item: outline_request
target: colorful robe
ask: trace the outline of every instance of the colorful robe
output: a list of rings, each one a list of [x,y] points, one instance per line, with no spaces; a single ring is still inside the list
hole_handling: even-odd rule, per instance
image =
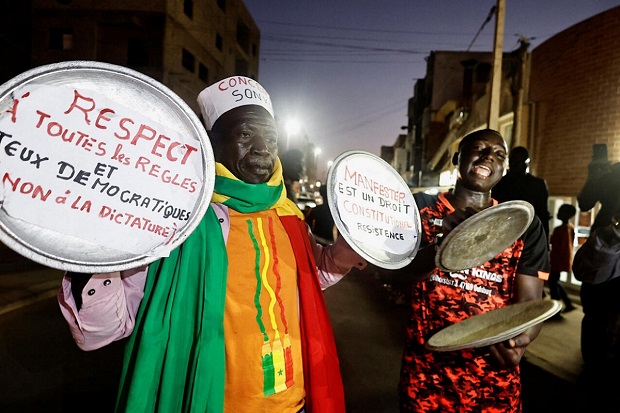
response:
[[[144,412],[149,411],[174,412],[223,412],[225,361],[223,319],[226,294],[227,261],[226,250],[219,222],[213,208],[209,207],[202,221],[187,239],[167,257],[150,264],[144,295],[136,320],[136,326],[127,345],[116,411]],[[301,330],[307,412],[336,413],[345,411],[343,389],[333,334],[317,274],[317,270],[302,213],[286,196],[279,159],[274,174],[268,183],[253,185],[238,180],[220,164],[216,164],[215,190],[212,201],[221,203],[240,212],[252,212],[275,208],[291,240],[297,263]]]

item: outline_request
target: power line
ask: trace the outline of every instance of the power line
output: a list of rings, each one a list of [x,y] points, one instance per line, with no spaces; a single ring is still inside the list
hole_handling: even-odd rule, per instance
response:
[[[491,19],[496,12],[496,6],[493,6],[490,10],[485,20],[482,24],[469,46],[468,46],[467,50],[468,52],[473,45],[478,36],[485,26]]]
[[[414,61],[410,60],[406,61],[398,61],[382,59],[380,60],[371,60],[367,59],[359,60],[347,60],[322,58],[320,59],[314,58],[310,57],[304,58],[267,57],[262,57],[259,59],[263,61],[278,62],[300,63],[304,62],[313,63],[334,63],[349,64],[353,63],[360,64],[381,64],[386,65],[403,64],[407,65],[424,63],[424,60]]]
[[[334,47],[339,47],[344,49],[359,50],[371,51],[384,52],[396,53],[411,54],[425,54],[428,52],[415,50],[395,48],[381,47],[374,47],[337,43],[321,41],[314,41],[301,39],[297,39],[291,43],[309,45],[315,46]],[[290,40],[283,40],[280,38],[272,38],[268,36],[265,36],[265,39],[275,42],[285,42]]]
[[[357,118],[364,120],[359,121],[356,119],[352,119],[343,122],[357,122],[350,125],[351,126],[344,125],[338,129],[334,130],[329,130],[330,136],[340,135],[351,132],[372,123],[385,116],[399,111],[403,111],[403,102],[396,102],[391,105],[384,107],[378,111],[374,111],[369,115],[362,115]],[[318,129],[317,135],[321,136],[325,136],[326,132],[321,133],[322,128],[326,130],[331,129],[331,127],[327,126]]]
[[[338,26],[315,25],[307,24],[294,23],[271,21],[258,21],[264,23],[285,26],[290,26],[296,29],[301,27],[321,29],[326,29],[348,31],[352,31],[363,32],[364,34],[373,33],[386,33],[412,35],[412,34],[419,35],[430,35],[434,36],[439,35],[458,35],[460,36],[472,33],[453,32],[455,33],[437,32],[416,31],[406,30],[398,30],[376,29],[366,28],[368,27],[361,28]]]

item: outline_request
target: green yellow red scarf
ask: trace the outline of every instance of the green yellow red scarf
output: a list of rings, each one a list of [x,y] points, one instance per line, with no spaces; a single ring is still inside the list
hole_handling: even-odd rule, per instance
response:
[[[209,207],[202,221],[187,239],[167,257],[150,264],[144,296],[137,315],[135,328],[127,344],[116,409],[121,412],[223,412],[225,361],[223,321],[228,263],[221,227],[213,208]],[[291,238],[298,263],[303,348],[313,350],[304,352],[304,371],[306,386],[308,411],[325,412],[344,412],[344,399],[333,335],[325,307],[301,211],[286,196],[281,164],[278,158],[274,173],[269,182],[262,184],[247,184],[237,179],[221,164],[216,164],[216,175],[212,202],[218,202],[240,212],[254,212],[275,208]]]

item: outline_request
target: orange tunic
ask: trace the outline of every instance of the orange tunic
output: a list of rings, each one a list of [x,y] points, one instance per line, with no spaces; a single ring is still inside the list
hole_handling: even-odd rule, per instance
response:
[[[225,412],[297,412],[302,408],[305,395],[303,376],[297,285],[297,267],[289,238],[279,218],[274,210],[247,214],[243,214],[230,210],[230,232],[227,243],[229,266],[224,324],[226,356]]]

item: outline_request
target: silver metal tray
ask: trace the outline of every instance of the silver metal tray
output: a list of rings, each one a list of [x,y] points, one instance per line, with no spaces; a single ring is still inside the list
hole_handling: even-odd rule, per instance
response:
[[[427,349],[437,351],[450,351],[488,346],[505,341],[520,334],[529,328],[546,320],[560,311],[562,307],[561,300],[535,300],[508,305],[504,307],[473,316],[444,328],[433,335],[425,345]]]
[[[534,210],[531,204],[525,201],[513,200],[492,206],[476,213],[463,221],[446,236],[437,251],[435,259],[436,265],[444,271],[458,271],[475,267],[482,264],[495,257],[515,242],[528,228],[534,218]]]
[[[38,67],[23,73],[0,86],[0,129],[5,135],[0,144],[0,241],[27,258],[52,268],[81,272],[105,272],[123,270],[147,264],[167,254],[182,243],[197,226],[207,210],[213,190],[215,174],[215,162],[207,133],[196,115],[185,102],[165,86],[148,76],[122,66],[90,61],[71,61]],[[134,202],[121,201],[121,195],[101,195],[101,187],[93,188],[95,175],[106,176],[98,164],[115,167],[116,182],[109,175],[109,189],[114,186],[141,197]],[[89,99],[84,99],[70,112],[66,106],[57,109],[56,101],[77,92],[89,97],[97,107],[90,112]],[[62,131],[89,131],[88,139],[94,139],[95,144],[90,147],[63,140]],[[69,178],[68,167],[60,173],[60,161],[76,166],[86,165],[91,178],[78,182],[77,174]],[[32,188],[61,188],[66,184],[67,191],[50,190],[51,196],[41,203],[41,196],[33,196]],[[119,146],[130,153],[147,156],[120,159],[112,155]],[[29,162],[15,160],[25,147],[35,154]],[[56,114],[48,118],[32,115],[38,106]],[[104,125],[114,125],[118,137],[127,129],[127,139],[116,138]],[[122,114],[130,117],[135,123],[125,122],[123,130],[119,119]],[[64,211],[56,200],[68,196]],[[115,112],[98,112],[105,107],[112,108]],[[148,139],[149,128],[158,131]],[[19,142],[6,151],[11,140]],[[176,217],[169,214],[177,204]],[[129,216],[141,218],[129,223]],[[147,128],[135,131],[138,124]],[[36,159],[48,158],[35,165]],[[104,146],[95,156],[99,144]],[[32,201],[23,198],[31,194]],[[122,219],[117,219],[122,208]],[[109,202],[107,211],[103,205]]]

